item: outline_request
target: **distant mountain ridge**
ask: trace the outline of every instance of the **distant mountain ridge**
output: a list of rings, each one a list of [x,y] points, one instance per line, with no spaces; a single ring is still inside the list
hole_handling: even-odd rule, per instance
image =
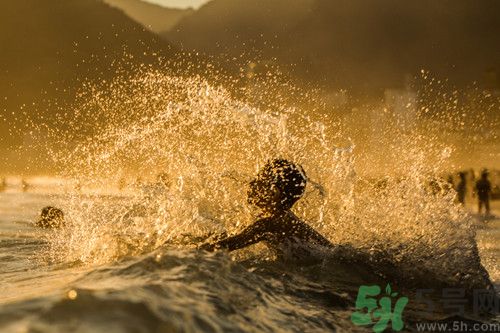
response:
[[[182,19],[187,16],[192,14],[194,10],[190,8],[186,9],[172,8],[167,8],[147,2],[139,0],[102,0],[105,2],[114,7],[121,9],[130,17],[152,31],[157,33],[170,31],[169,30],[173,27]]]
[[[154,63],[158,56],[173,58],[176,52],[171,45],[129,18],[120,10],[113,8],[99,0],[17,0],[3,2],[0,14],[0,43],[2,49],[0,59],[0,148],[23,143],[22,133],[14,131],[26,123],[25,116],[32,116],[35,109],[44,120],[50,124],[57,111],[54,102],[74,101],[74,93],[86,80],[109,79],[116,75],[113,64],[123,58],[124,54],[130,55],[127,61],[138,64]],[[71,119],[72,115],[69,111],[64,117]]]
[[[480,79],[488,68],[500,69],[500,0],[426,0],[416,1],[382,0],[373,1],[357,0],[253,0],[213,0],[188,17],[181,20],[177,26],[162,36],[183,48],[225,58],[230,57],[245,60],[270,59],[289,71],[295,77],[307,82],[321,82],[324,86],[334,88],[345,88],[366,92],[379,91],[387,87],[403,86],[406,75],[425,69],[459,84],[467,84]]]

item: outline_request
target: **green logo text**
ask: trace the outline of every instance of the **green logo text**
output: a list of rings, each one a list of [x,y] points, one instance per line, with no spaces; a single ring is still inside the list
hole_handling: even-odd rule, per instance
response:
[[[391,322],[393,331],[400,331],[403,329],[404,325],[402,318],[402,314],[405,307],[409,301],[407,297],[402,297],[396,298],[398,294],[392,292],[389,284],[386,285],[386,295],[381,295],[381,289],[378,285],[370,286],[361,286],[359,289],[355,305],[357,311],[352,314],[351,319],[354,324],[358,326],[368,326],[374,324],[373,329],[375,333],[383,332],[388,326],[389,322]],[[395,299],[394,310],[393,307],[393,297]]]

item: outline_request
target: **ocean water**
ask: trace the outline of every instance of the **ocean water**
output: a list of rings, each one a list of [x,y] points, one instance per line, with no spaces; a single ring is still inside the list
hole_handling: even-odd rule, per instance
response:
[[[0,193],[0,277],[2,282],[0,292],[0,332],[257,332],[263,331],[274,332],[372,331],[352,324],[350,318],[359,286],[375,284],[383,280],[361,264],[339,264],[333,259],[307,263],[276,262],[256,251],[244,257],[235,257],[225,252],[203,253],[188,245],[165,245],[145,254],[124,256],[107,263],[87,263],[80,261],[53,261],[46,259],[47,244],[55,231],[37,230],[32,224],[41,208],[48,204],[63,205],[64,198],[55,194],[15,193]],[[496,219],[481,227],[479,234],[482,256],[492,259],[498,258],[500,251],[499,243],[500,221]],[[408,331],[417,321],[429,321],[452,317],[443,310],[421,317],[413,313],[420,306],[411,300],[405,319]],[[406,285],[404,279],[393,283],[404,293],[411,294],[415,284]],[[490,266],[491,276],[497,289],[500,285],[497,266]],[[480,318],[480,322],[495,322],[495,316]],[[473,317],[470,311],[462,319]]]
[[[104,120],[99,128],[92,128],[92,140],[79,140],[77,133],[85,132],[85,122],[74,121],[74,131],[62,133],[41,125],[32,132],[46,135],[43,140],[33,140],[33,151],[58,147],[48,155],[59,167],[57,177],[29,179],[26,193],[18,190],[21,180],[8,179],[7,191],[0,193],[0,332],[371,332],[371,326],[355,326],[351,320],[360,287],[376,285],[390,294],[389,288],[410,300],[402,315],[406,331],[415,331],[419,322],[498,323],[498,314],[473,311],[474,291],[500,287],[499,259],[500,219],[483,220],[455,202],[455,193],[444,180],[456,147],[425,126],[402,128],[397,118],[384,120],[373,137],[366,139],[341,120],[330,121],[298,107],[267,107],[236,98],[222,87],[212,86],[200,78],[183,78],[141,69],[135,78],[121,78],[96,86],[85,86],[72,113]],[[247,204],[245,186],[267,160],[281,156],[302,164],[309,179],[305,195],[294,208],[294,212],[336,245],[336,249],[305,258],[280,260],[261,244],[235,253],[198,251],[196,245],[215,234],[237,232],[254,221],[257,212]],[[43,206],[54,205],[64,210],[67,227],[57,230],[39,230],[32,225]],[[422,289],[433,292],[422,298]],[[455,307],[465,301],[463,312]]]

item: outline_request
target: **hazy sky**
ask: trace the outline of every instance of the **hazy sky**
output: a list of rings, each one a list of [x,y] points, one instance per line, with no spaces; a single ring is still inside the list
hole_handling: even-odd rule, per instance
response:
[[[210,1],[208,0],[143,0],[145,1],[162,5],[168,7],[179,7],[181,8],[192,7],[196,8],[200,6],[204,3]]]

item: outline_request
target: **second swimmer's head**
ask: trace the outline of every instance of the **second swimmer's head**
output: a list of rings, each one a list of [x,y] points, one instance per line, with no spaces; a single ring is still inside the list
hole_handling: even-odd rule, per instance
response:
[[[250,181],[248,192],[248,202],[268,212],[278,212],[288,210],[293,206],[293,204],[303,196],[307,182],[307,178],[305,173],[301,166],[285,159],[274,159],[266,163],[261,169],[254,180]]]
[[[40,215],[40,219],[37,221],[35,225],[42,228],[62,228],[65,224],[64,218],[64,214],[62,210],[58,208],[49,206],[43,208]]]

